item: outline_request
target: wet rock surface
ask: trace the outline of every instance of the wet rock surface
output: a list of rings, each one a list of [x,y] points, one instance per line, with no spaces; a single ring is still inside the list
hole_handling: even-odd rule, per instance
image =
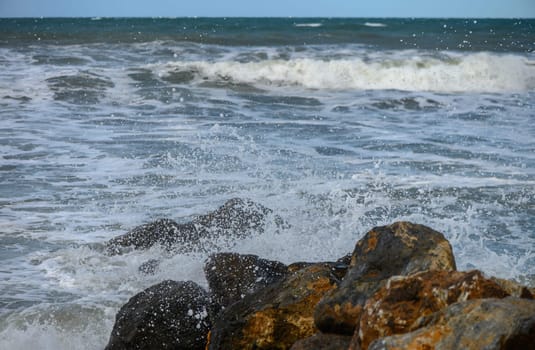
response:
[[[142,264],[138,267],[138,271],[143,274],[148,275],[152,275],[156,273],[159,269],[160,264],[160,260],[154,259],[150,259]]]
[[[229,306],[234,303],[262,288],[272,284],[282,279],[289,273],[286,265],[279,262],[263,259],[255,255],[245,255],[234,253],[218,253],[210,256],[205,265],[204,270],[213,299],[215,303],[224,308]]]
[[[119,254],[128,249],[147,249],[157,244],[181,252],[200,251],[205,250],[203,243],[208,244],[211,239],[225,237],[232,239],[247,237],[254,232],[261,232],[264,224],[266,215],[271,214],[271,210],[261,205],[246,199],[235,198],[230,200],[213,212],[198,217],[191,222],[180,224],[170,219],[160,219],[147,224],[141,225],[126,233],[112,239],[106,243],[106,249],[109,254]]]
[[[442,234],[425,226],[406,222],[398,222],[388,226],[376,227],[370,231],[356,244],[348,271],[339,288],[327,294],[320,302],[316,308],[315,317],[317,327],[324,332],[328,332],[352,335],[359,321],[366,300],[370,297],[385,283],[387,279],[395,275],[404,275],[427,270],[443,270],[450,271],[457,270],[451,246]]]
[[[192,282],[165,281],[147,289],[131,298],[118,312],[107,350],[126,349],[290,349],[297,350],[438,349],[442,350],[471,349],[535,349],[535,304],[533,290],[516,282],[483,275],[479,270],[457,272],[451,245],[442,234],[428,227],[407,222],[398,222],[391,225],[372,228],[357,244],[353,253],[332,262],[295,262],[288,265],[254,255],[220,252],[208,256],[204,268],[209,292]],[[214,212],[200,217],[186,225],[164,220],[141,226],[111,242],[109,248],[120,249],[127,246],[145,248],[157,243],[185,249],[192,243],[194,251],[201,240],[229,234],[235,238],[262,230],[264,218],[270,211],[249,201],[231,200]],[[157,259],[151,259],[140,266],[140,273],[151,274],[161,268]]]
[[[210,302],[208,294],[199,286],[192,282],[177,282],[168,280],[153,286],[133,296],[119,311],[116,316],[116,320],[106,350],[149,349],[181,349],[185,350],[204,349],[207,334],[210,328],[211,324],[207,309]]]
[[[230,306],[220,314],[212,329],[208,349],[289,349],[297,340],[311,336],[318,332],[314,324],[313,314],[314,306],[326,292],[336,287],[338,280],[332,273],[330,264],[316,264],[299,270],[280,281],[246,297]]]
[[[407,276],[399,276],[389,279],[387,283],[372,296],[367,301],[364,307],[359,328],[355,333],[362,348],[366,349],[373,340],[381,337],[408,332],[417,319],[441,310],[454,303],[473,299],[490,298],[503,298],[509,295],[505,289],[492,280],[484,277],[481,272],[475,270],[466,272],[436,271],[427,271]]]
[[[291,350],[347,350],[352,337],[343,335],[333,334],[318,333],[308,338],[302,339],[296,342],[291,348]]]
[[[415,327],[420,329],[409,333],[382,338],[375,341],[370,345],[369,350],[417,349],[438,349],[451,350],[458,349],[513,350],[535,350],[535,301],[517,298],[506,298],[504,299],[477,299],[454,304],[441,311],[424,318]]]

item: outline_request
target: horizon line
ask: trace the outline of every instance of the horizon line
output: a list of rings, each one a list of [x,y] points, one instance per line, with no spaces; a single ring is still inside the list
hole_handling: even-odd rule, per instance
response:
[[[14,15],[16,16],[8,16],[4,17],[0,16],[0,19],[83,19],[228,19],[291,19],[293,18],[298,19],[468,19],[490,19],[533,20],[535,17],[480,17],[448,16],[441,17],[427,16],[97,16],[20,16]]]

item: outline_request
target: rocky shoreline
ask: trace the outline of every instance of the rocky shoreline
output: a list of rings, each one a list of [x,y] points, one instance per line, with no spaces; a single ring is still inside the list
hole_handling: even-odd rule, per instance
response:
[[[407,222],[397,222],[390,225],[372,228],[356,244],[352,253],[328,262],[298,262],[288,265],[256,256],[224,252],[210,255],[204,266],[209,291],[190,281],[164,281],[135,295],[119,310],[106,350],[137,349],[262,349],[323,350],[437,349],[535,349],[535,290],[512,281],[486,276],[478,270],[457,271],[451,246],[442,233],[425,226]],[[223,235],[229,239],[243,237],[262,230],[264,217],[272,214],[271,210],[248,200],[232,199],[217,210],[185,224],[178,224],[171,220],[160,220],[137,228],[108,242],[109,254],[120,254],[123,249],[142,249],[158,244],[180,251],[203,251],[210,240]],[[144,270],[148,273],[159,262],[150,260]]]

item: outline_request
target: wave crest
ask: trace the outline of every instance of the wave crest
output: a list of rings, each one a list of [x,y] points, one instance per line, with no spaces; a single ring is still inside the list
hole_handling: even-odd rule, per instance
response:
[[[364,23],[364,26],[371,27],[387,27],[387,25],[383,23],[377,22],[368,22]]]
[[[301,58],[285,60],[271,59],[255,62],[239,62],[231,60],[213,62],[203,61],[188,61],[170,62],[161,67],[160,75],[168,76],[181,72],[191,72],[199,80],[221,80],[260,86],[299,86],[312,89],[327,89],[392,90],[450,92],[516,92],[532,90],[535,85],[535,67],[527,64],[525,57],[514,55],[498,55],[487,53],[477,53],[461,56],[422,57],[417,55],[408,57],[382,57],[371,60],[360,58],[321,60],[323,59]]]

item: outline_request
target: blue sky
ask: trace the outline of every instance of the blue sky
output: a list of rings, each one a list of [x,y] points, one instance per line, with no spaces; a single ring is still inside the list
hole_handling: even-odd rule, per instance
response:
[[[177,17],[201,16],[218,17],[244,16],[317,17],[464,17],[468,18],[481,17],[512,17],[535,18],[535,0],[379,0],[272,0],[266,1],[244,0],[86,0],[0,0],[0,17],[73,17],[117,16],[152,17],[156,16]]]

